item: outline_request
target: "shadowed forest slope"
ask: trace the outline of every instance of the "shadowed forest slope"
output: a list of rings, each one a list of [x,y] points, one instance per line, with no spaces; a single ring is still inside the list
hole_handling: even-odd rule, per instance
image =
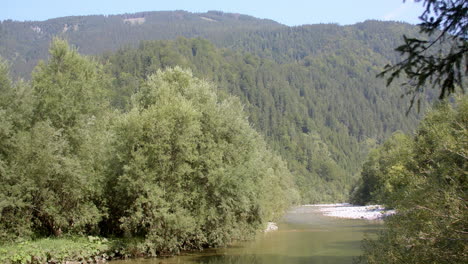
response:
[[[126,112],[130,104],[131,95],[140,90],[147,77],[159,70],[177,66],[190,69],[197,78],[205,79],[215,83],[219,93],[225,96],[231,94],[240,98],[254,128],[263,134],[269,145],[285,159],[299,186],[304,202],[337,201],[346,200],[349,191],[369,150],[397,130],[411,132],[417,124],[418,117],[415,113],[405,116],[409,101],[400,96],[404,93],[397,85],[386,87],[384,80],[375,77],[387,63],[396,61],[399,57],[393,50],[400,42],[403,34],[414,35],[418,32],[417,28],[408,24],[392,22],[368,21],[350,26],[330,24],[288,27],[270,20],[257,19],[249,16],[212,11],[207,13],[191,13],[183,11],[168,12],[150,12],[110,16],[65,17],[41,22],[25,22],[3,21],[0,26],[0,54],[11,62],[13,75],[27,78],[37,60],[47,58],[47,48],[52,37],[57,35],[66,39],[82,53],[96,55],[105,66],[105,71],[112,76],[112,105]]]

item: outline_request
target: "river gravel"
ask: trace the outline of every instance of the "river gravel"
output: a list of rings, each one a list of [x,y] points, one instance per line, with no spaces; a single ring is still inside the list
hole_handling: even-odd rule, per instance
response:
[[[338,204],[324,204],[304,205],[307,206],[314,207],[318,207],[318,210],[327,216],[340,218],[351,219],[379,220],[383,219],[388,216],[395,214],[395,210],[386,210],[383,206],[379,205],[356,206],[346,203],[342,203]]]
[[[268,222],[267,225],[266,229],[263,231],[266,232],[277,231],[278,229],[278,227],[276,223],[274,222]]]

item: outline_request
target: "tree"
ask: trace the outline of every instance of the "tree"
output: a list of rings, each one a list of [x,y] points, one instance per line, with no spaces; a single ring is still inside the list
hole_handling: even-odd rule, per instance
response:
[[[429,39],[421,39],[408,37],[404,34],[404,44],[395,49],[406,58],[394,65],[387,65],[384,70],[378,76],[382,77],[388,73],[391,75],[387,80],[387,86],[391,83],[403,73],[410,79],[404,85],[411,88],[405,93],[412,96],[410,100],[410,111],[416,99],[419,111],[421,96],[424,92],[427,83],[432,83],[434,87],[438,86],[440,90],[439,98],[442,99],[458,90],[464,93],[465,78],[468,71],[468,45],[467,41],[468,35],[468,1],[464,0],[415,0],[417,3],[422,1],[425,8],[423,13],[419,18],[423,21],[419,24],[421,33],[428,34]]]
[[[237,96],[245,106],[250,121],[256,129],[264,135],[269,145],[282,156],[296,177],[304,203],[314,203],[338,201],[345,201],[350,185],[355,179],[368,150],[366,139],[383,140],[396,130],[409,131],[416,127],[416,112],[405,118],[406,102],[400,98],[400,88],[395,85],[388,89],[375,76],[388,59],[396,58],[393,48],[400,39],[401,32],[417,31],[416,27],[392,22],[387,23],[368,21],[352,29],[352,35],[344,34],[344,29],[334,26],[335,30],[331,33],[320,26],[286,31],[289,40],[301,43],[298,53],[309,54],[306,67],[301,62],[281,64],[269,59],[238,51],[217,48],[206,40],[180,38],[175,41],[145,41],[136,49],[127,48],[106,57],[106,67],[115,77],[114,104],[125,109],[130,109],[130,98],[134,91],[139,91],[147,76],[168,65],[192,69],[195,77],[214,82],[220,92]],[[285,54],[298,48],[270,33],[266,32],[260,37],[245,36],[246,42],[261,54],[260,44],[266,42],[276,46],[271,52]],[[337,34],[331,41],[329,36],[322,36],[325,31],[329,35]],[[309,45],[316,47],[318,54],[309,50]],[[334,48],[322,52],[324,44]],[[341,46],[335,48],[337,36]],[[178,57],[167,61],[168,55]]]
[[[105,90],[109,84],[109,80],[103,72],[101,65],[94,61],[86,57],[80,55],[75,48],[69,46],[65,40],[57,38],[52,41],[49,51],[51,56],[47,63],[40,61],[34,71],[32,77],[32,85],[36,99],[35,102],[34,121],[37,122],[49,119],[54,127],[67,130],[79,124],[82,119],[92,116],[97,116],[106,107]]]
[[[411,152],[411,142],[410,138],[401,132],[395,132],[387,141],[378,148],[370,152],[367,160],[363,165],[361,174],[361,178],[356,187],[351,194],[350,201],[355,204],[364,204],[373,203],[384,204],[391,207],[396,196],[400,198],[403,192],[412,184],[409,180],[407,169],[404,167],[412,161]]]
[[[12,170],[10,164],[12,159],[12,155],[15,153],[16,145],[14,138],[17,128],[17,119],[29,119],[22,115],[21,107],[22,102],[16,88],[12,83],[9,77],[9,68],[6,62],[0,56],[0,92],[2,96],[0,98],[0,191],[0,241],[7,241],[30,236],[32,232],[31,223],[31,213],[29,206],[28,198],[23,191],[24,182],[22,177],[18,177]]]
[[[151,253],[173,253],[183,249],[199,249],[204,247],[224,245],[235,239],[240,239],[248,237],[287,208],[298,196],[293,187],[292,176],[281,159],[268,151],[265,143],[248,123],[238,100],[233,98],[220,101],[211,83],[192,77],[192,73],[176,67],[148,76],[147,80],[133,97],[133,108],[115,121],[114,157],[109,165],[110,174],[107,198],[110,204],[108,223],[112,228],[111,232],[144,238]]]
[[[35,70],[31,85],[20,82],[13,84],[7,76],[8,69],[4,63],[0,61],[0,90],[5,97],[0,98],[0,181],[3,185],[0,189],[0,237],[7,239],[26,237],[33,233],[48,235],[59,235],[65,232],[94,232],[103,214],[99,204],[103,175],[102,171],[106,148],[105,118],[100,118],[106,114],[106,101],[103,95],[107,80],[99,65],[85,57],[81,56],[64,41],[57,38],[51,45],[49,62],[41,62]]]
[[[468,167],[468,138],[468,97],[464,96],[456,101],[455,107],[446,102],[440,103],[423,120],[409,146],[409,151],[406,158],[396,166],[394,162],[386,163],[380,163],[380,171],[388,172],[380,181],[383,186],[378,186],[377,191],[386,195],[385,181],[391,183],[394,175],[398,175],[397,183],[404,183],[395,188],[400,192],[389,193],[392,205],[397,209],[397,214],[386,220],[385,224],[386,228],[381,232],[376,240],[366,240],[364,244],[364,254],[360,261],[367,264],[380,263],[467,263],[468,259],[466,239],[468,220],[468,208],[467,197],[468,183],[466,179],[466,174]],[[387,160],[399,160],[401,155],[398,150],[399,146],[393,146],[387,153]],[[396,169],[397,174],[393,173]]]

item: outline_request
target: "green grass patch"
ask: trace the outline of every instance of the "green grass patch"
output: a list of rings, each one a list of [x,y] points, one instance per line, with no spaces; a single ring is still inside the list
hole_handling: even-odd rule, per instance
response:
[[[90,236],[86,237],[70,236],[66,236],[61,238],[44,238],[17,243],[4,244],[0,244],[0,264],[29,264],[64,263],[67,261],[76,261],[86,263],[94,263],[100,260],[105,260],[135,257],[155,257],[154,244],[149,244],[142,238],[124,238],[112,239]]]
[[[35,264],[51,262],[54,263],[63,263],[66,261],[85,261],[90,262],[102,259],[108,259],[112,257],[111,252],[114,248],[111,242],[104,238],[94,237],[91,236],[87,237],[76,237],[54,238],[46,238],[18,243],[10,244],[0,245],[0,263],[11,264]]]

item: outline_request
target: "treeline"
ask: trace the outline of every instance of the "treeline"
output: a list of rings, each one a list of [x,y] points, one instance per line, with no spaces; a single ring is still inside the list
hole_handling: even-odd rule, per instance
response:
[[[370,240],[365,243],[365,253],[361,260],[362,263],[467,263],[468,259],[466,238],[468,222],[468,205],[467,201],[468,189],[467,173],[468,155],[468,96],[463,96],[454,103],[442,102],[429,112],[419,126],[414,137],[397,132],[382,145],[371,153],[363,168],[361,181],[352,194],[351,201],[355,203],[380,203],[397,210],[397,214],[385,221],[386,227],[375,241]]]
[[[44,21],[27,21],[23,22],[7,20],[0,22],[0,55],[12,63],[12,75],[27,78],[38,60],[47,58],[48,45],[54,36],[60,36],[78,48],[81,54],[97,55],[107,52],[113,52],[125,46],[137,47],[141,41],[152,40],[174,40],[179,37],[207,39],[219,48],[224,48],[251,53],[263,58],[271,59],[280,64],[304,60],[308,57],[331,54],[343,55],[352,54],[361,57],[370,57],[382,66],[390,61],[395,62],[399,56],[393,49],[402,41],[401,35],[420,36],[418,28],[410,24],[394,22],[368,21],[348,26],[340,26],[336,24],[305,25],[294,27],[289,27],[267,19],[260,19],[246,15],[211,11],[204,13],[192,13],[184,11],[163,11],[159,12],[143,12],[134,14],[78,16],[57,18]],[[136,18],[135,23],[129,21]]]
[[[131,94],[145,82],[147,76],[159,70],[178,65],[192,69],[195,76],[215,82],[220,92],[236,95],[246,107],[252,125],[264,135],[269,145],[285,159],[299,186],[304,203],[330,202],[347,200],[350,187],[356,179],[362,163],[370,149],[397,130],[411,131],[417,122],[418,116],[414,111],[406,118],[407,101],[400,98],[401,92],[397,86],[386,88],[384,80],[374,78],[383,63],[380,55],[365,47],[368,56],[356,55],[356,51],[343,42],[340,49],[316,56],[309,56],[300,61],[281,63],[249,53],[217,48],[207,40],[179,38],[175,41],[152,41],[142,42],[138,48],[125,48],[113,53],[105,54],[102,58],[105,67],[115,78],[115,91],[112,103],[119,108],[126,109]],[[307,39],[313,35],[300,35]]]
[[[233,240],[249,237],[299,199],[291,174],[280,157],[271,152],[261,137],[249,124],[238,99],[218,93],[211,83],[192,76],[190,72],[177,67],[149,74],[134,93],[127,95],[132,98],[125,108],[115,109],[110,103],[114,95],[114,81],[101,64],[80,55],[63,40],[55,39],[51,45],[49,62],[40,62],[35,69],[30,83],[9,81],[7,62],[1,61],[0,68],[0,198],[0,241],[19,241],[35,237],[70,234],[142,238],[147,254],[174,253],[182,249],[198,249],[203,247],[224,245]]]
[[[39,58],[46,58],[46,48],[52,36],[58,34],[78,47],[80,52],[87,54],[99,54],[97,59],[104,64],[104,71],[112,75],[110,98],[112,106],[127,111],[131,96],[146,81],[146,77],[161,69],[172,68],[178,65],[192,70],[195,77],[213,82],[221,94],[231,94],[239,97],[246,110],[249,122],[265,139],[270,147],[282,157],[293,174],[305,203],[345,201],[352,185],[357,179],[360,170],[369,150],[398,130],[409,132],[415,129],[420,116],[414,111],[406,118],[405,113],[409,105],[409,100],[400,97],[404,92],[396,85],[386,88],[384,80],[375,77],[387,63],[397,61],[399,57],[393,49],[401,40],[401,35],[418,36],[417,28],[406,23],[368,21],[349,26],[329,24],[288,27],[269,20],[262,20],[247,16],[217,12],[194,14],[182,11],[168,12],[149,12],[111,16],[66,17],[40,22],[24,22],[4,21],[0,25],[0,51],[12,62],[14,75],[29,79],[28,70]],[[172,41],[140,41],[149,39],[177,39]],[[141,19],[133,24],[125,19]],[[186,39],[179,36],[200,38],[196,39]]]
[[[258,30],[262,31],[276,28],[287,27],[274,21],[266,19],[258,19],[247,15],[227,13],[216,11],[211,11],[204,13],[194,13],[181,10],[177,11],[165,11],[143,12],[131,14],[109,15],[70,16],[40,21],[26,21],[22,22],[9,20],[0,21],[0,55],[12,63],[11,71],[13,76],[19,76],[27,78],[39,60],[47,58],[49,44],[56,35],[65,39],[78,48],[81,54],[97,55],[107,51],[114,51],[124,46],[137,46],[141,40],[163,40],[174,39],[180,36],[191,38],[202,37],[214,41],[225,42],[226,37],[234,34],[239,36],[249,32]]]

